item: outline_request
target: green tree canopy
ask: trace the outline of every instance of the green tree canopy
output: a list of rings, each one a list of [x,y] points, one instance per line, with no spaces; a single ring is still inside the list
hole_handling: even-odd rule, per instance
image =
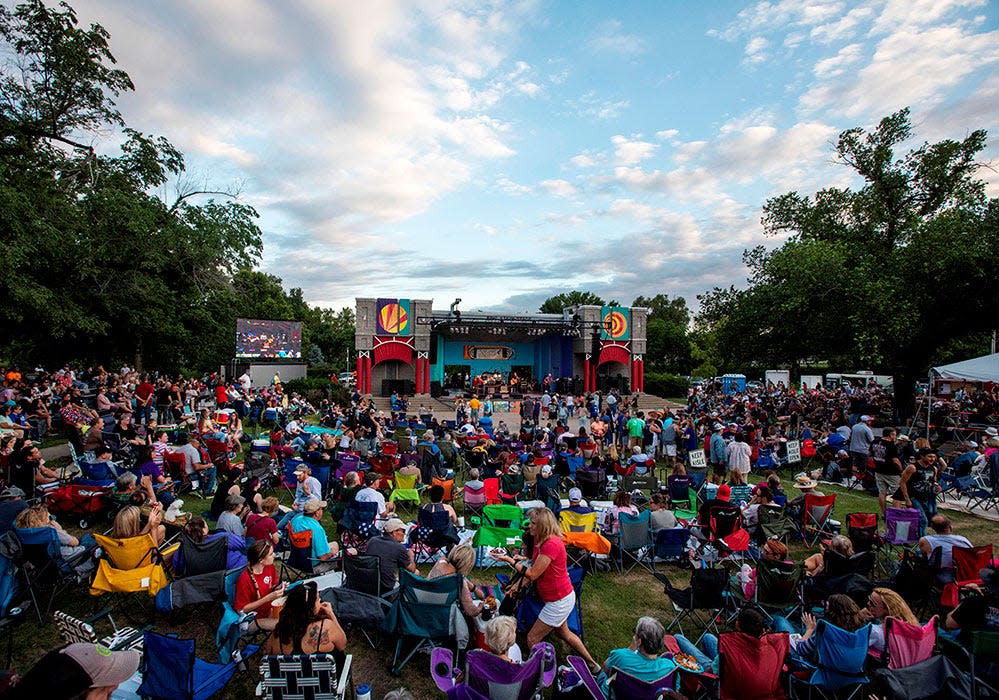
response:
[[[541,305],[539,309],[540,313],[562,313],[563,309],[576,305],[592,305],[603,306],[606,302],[600,297],[592,292],[574,290],[569,292],[557,294],[546,299]],[[616,305],[615,301],[609,305]]]
[[[699,327],[712,330],[728,364],[739,366],[751,361],[798,363],[817,358],[895,374],[902,411],[909,410],[906,393],[913,379],[924,374],[940,349],[960,338],[992,328],[999,305],[999,285],[994,284],[999,270],[999,201],[986,198],[984,183],[975,177],[986,136],[983,130],[972,131],[964,140],[925,143],[897,157],[896,150],[913,136],[908,109],[884,118],[872,132],[857,127],[841,133],[836,146],[836,157],[859,177],[860,188],[828,188],[808,197],[792,192],[767,200],[762,220],[766,234],[789,236],[783,244],[771,251],[759,246],[743,256],[750,270],[748,289],[717,289],[700,297]]]
[[[134,88],[127,74],[115,66],[107,32],[97,24],[83,29],[70,6],[47,7],[41,0],[31,0],[12,8],[0,6],[0,39],[8,56],[0,71],[0,226],[5,232],[5,254],[0,261],[0,292],[7,301],[0,310],[6,331],[0,349],[13,357],[41,363],[70,359],[146,361],[161,368],[188,368],[218,365],[217,328],[226,328],[230,347],[222,358],[231,356],[232,278],[258,261],[263,246],[254,209],[227,195],[220,202],[199,192],[182,192],[169,203],[155,194],[185,171],[183,155],[166,140],[126,127],[113,101],[121,93]],[[124,142],[117,154],[101,155],[91,144],[103,135],[117,132]]]

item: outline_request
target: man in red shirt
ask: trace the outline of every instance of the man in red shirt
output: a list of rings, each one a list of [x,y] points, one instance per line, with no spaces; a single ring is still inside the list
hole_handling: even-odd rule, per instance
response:
[[[148,376],[144,375],[141,382],[135,389],[137,420],[140,425],[144,425],[148,423],[151,417],[151,413],[153,401],[153,396],[155,392],[155,387],[149,380]]]

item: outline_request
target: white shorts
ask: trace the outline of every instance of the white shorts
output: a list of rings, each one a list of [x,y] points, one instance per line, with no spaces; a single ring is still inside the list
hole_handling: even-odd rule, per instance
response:
[[[670,457],[675,457],[677,454],[677,448],[675,443],[667,443],[665,446],[665,454]]]
[[[539,614],[538,619],[550,627],[557,628],[565,623],[575,606],[576,597],[573,590],[568,595],[559,600],[547,603],[544,605]]]

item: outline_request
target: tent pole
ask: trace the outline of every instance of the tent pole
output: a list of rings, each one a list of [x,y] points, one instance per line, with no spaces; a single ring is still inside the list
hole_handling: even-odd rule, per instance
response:
[[[927,415],[926,438],[929,443],[930,429],[932,405],[933,372],[932,367],[928,374],[927,405]]]

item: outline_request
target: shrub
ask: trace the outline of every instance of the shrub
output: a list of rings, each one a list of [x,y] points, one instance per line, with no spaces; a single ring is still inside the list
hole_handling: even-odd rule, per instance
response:
[[[680,376],[667,373],[648,373],[645,377],[645,392],[666,398],[686,397],[688,385],[688,381]]]
[[[322,400],[327,399],[344,406],[349,405],[350,401],[350,392],[341,385],[332,382],[326,377],[314,377],[291,380],[284,383],[284,390],[288,393],[296,393],[304,397],[312,404],[317,406]]]

